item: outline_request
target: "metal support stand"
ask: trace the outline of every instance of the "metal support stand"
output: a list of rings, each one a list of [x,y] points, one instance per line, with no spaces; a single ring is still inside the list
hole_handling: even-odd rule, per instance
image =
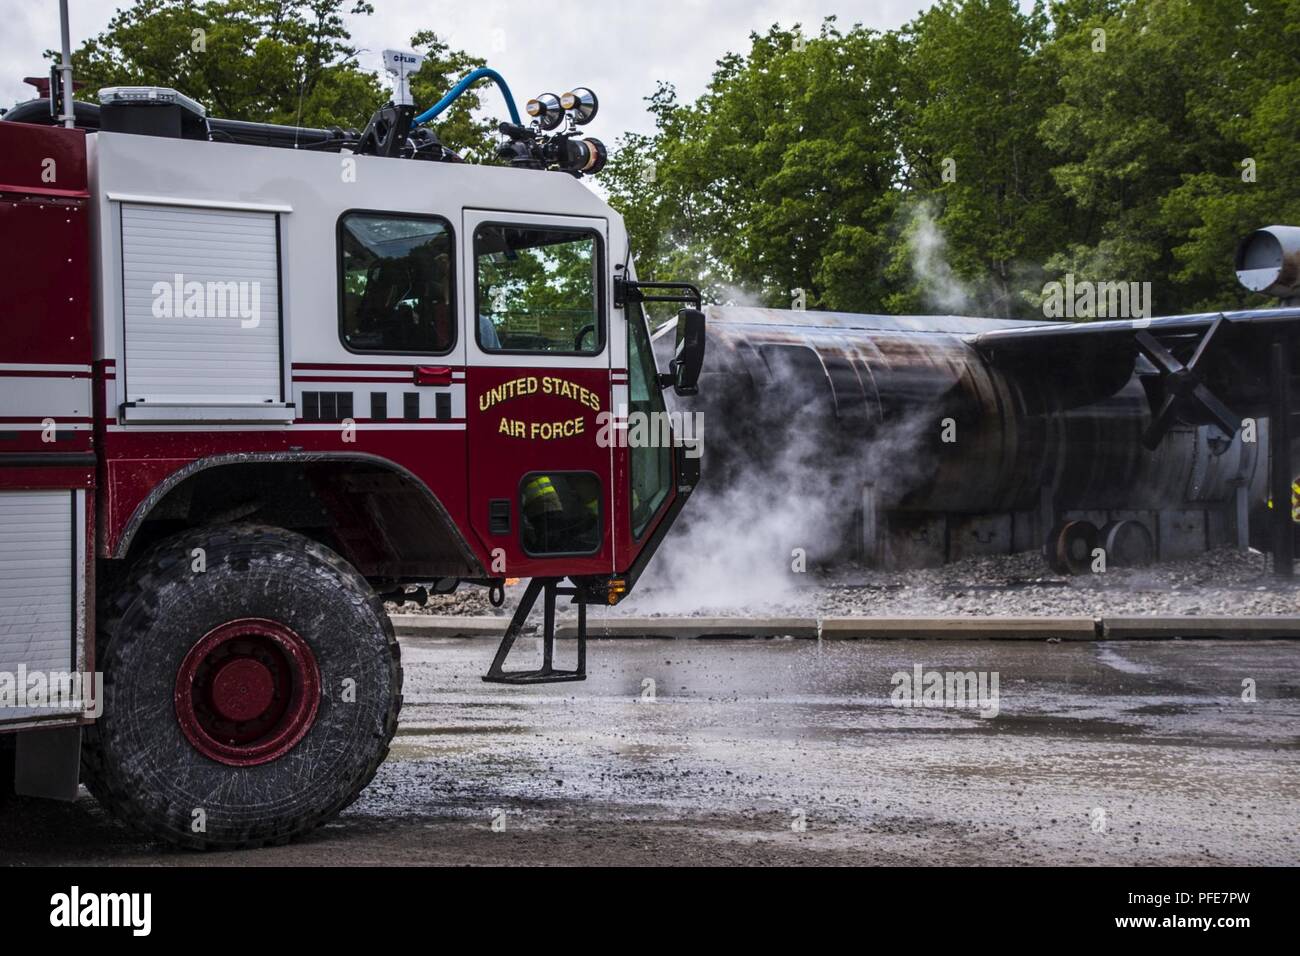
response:
[[[1293,470],[1291,460],[1290,343],[1284,339],[1273,343],[1270,352],[1270,403],[1269,444],[1271,456],[1269,484],[1273,506],[1270,520],[1272,525],[1274,574],[1279,578],[1290,579],[1294,577],[1294,528],[1291,505],[1292,497]]]
[[[555,619],[555,598],[557,594],[579,596],[579,589],[559,587],[559,580],[534,578],[530,582],[512,618],[487,674],[482,677],[483,682],[520,685],[569,682],[586,680],[586,604],[578,600],[578,648],[577,665],[574,670],[562,670],[554,668]],[[504,665],[515,641],[521,634],[526,621],[542,590],[545,589],[543,644],[543,664],[538,670],[505,671]]]
[[[1236,542],[1237,550],[1244,554],[1250,550],[1250,498],[1248,485],[1243,481],[1236,486],[1234,494],[1235,512]]]
[[[1047,485],[1040,486],[1038,517],[1038,537],[1044,544],[1048,543],[1051,537],[1051,533],[1056,524],[1056,514],[1055,499],[1053,489]]]

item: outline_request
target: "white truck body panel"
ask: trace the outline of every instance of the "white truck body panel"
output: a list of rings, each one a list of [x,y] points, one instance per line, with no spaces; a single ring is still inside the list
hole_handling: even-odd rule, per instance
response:
[[[20,693],[28,700],[28,677],[44,682],[45,687],[62,676],[77,673],[84,663],[85,551],[85,491],[74,490],[0,490],[0,682],[8,682],[0,691],[8,706],[0,707],[0,727],[77,714],[82,711],[82,700],[64,701],[62,706],[15,706]]]
[[[283,402],[280,336],[278,229],[275,213],[123,203],[121,207],[124,332],[125,346],[124,383],[128,403],[223,406],[260,405]]]

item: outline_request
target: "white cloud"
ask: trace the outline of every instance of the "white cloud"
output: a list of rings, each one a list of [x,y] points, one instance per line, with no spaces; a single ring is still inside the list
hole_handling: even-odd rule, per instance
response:
[[[764,31],[775,22],[788,27],[799,21],[812,36],[826,15],[836,14],[842,27],[857,22],[880,29],[897,27],[931,4],[915,0],[659,0],[647,3],[605,3],[556,0],[540,3],[517,0],[472,0],[466,3],[431,3],[427,0],[373,0],[374,16],[347,18],[366,67],[378,70],[381,49],[405,46],[413,32],[432,28],[454,46],[484,58],[506,78],[521,110],[524,101],[540,92],[563,93],[568,86],[586,85],[598,92],[603,110],[591,131],[611,142],[625,130],[648,132],[653,126],[643,100],[661,79],[673,83],[685,100],[703,92],[719,58],[728,52],[747,50],[750,31]],[[0,0],[0,104],[8,105],[33,95],[21,77],[45,72],[41,51],[59,46],[58,5],[54,0]],[[126,0],[70,0],[73,46],[104,29],[116,8],[128,5]],[[483,97],[499,116],[504,114],[496,94],[489,91]]]
[[[899,26],[925,5],[914,0],[758,0],[661,0],[657,2],[604,4],[566,0],[526,4],[512,0],[441,6],[434,11],[425,0],[378,0],[377,15],[356,26],[358,44],[373,50],[405,41],[414,30],[426,27],[439,31],[451,45],[483,57],[506,77],[519,104],[542,91],[560,93],[577,84],[593,88],[601,99],[602,113],[592,130],[612,140],[625,130],[648,132],[653,124],[643,102],[661,79],[673,83],[685,99],[704,91],[718,59],[728,52],[748,49],[748,34],[778,23],[788,27],[799,21],[811,35],[826,15],[837,14],[842,25],[859,21],[881,28]],[[489,92],[484,102],[500,104]]]

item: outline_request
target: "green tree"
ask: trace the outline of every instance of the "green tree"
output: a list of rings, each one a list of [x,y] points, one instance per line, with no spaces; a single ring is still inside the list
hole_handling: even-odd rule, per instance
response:
[[[363,128],[373,112],[389,98],[378,74],[362,69],[342,15],[369,16],[375,11],[365,0],[265,0],[138,0],[115,14],[105,31],[73,52],[74,73],[93,93],[102,87],[118,85],[155,85],[172,87],[203,104],[214,117],[307,126]],[[432,102],[480,60],[450,48],[429,30],[414,35],[412,45],[430,57],[411,83],[418,103]],[[446,144],[480,160],[492,156],[489,122],[475,122],[471,113],[480,103],[472,90],[439,120],[438,132]]]
[[[383,97],[377,76],[360,69],[341,15],[343,0],[270,0],[140,0],[115,14],[105,31],[73,52],[75,75],[93,90],[112,85],[158,85],[172,87],[205,105],[212,115],[224,118],[318,126],[362,126]],[[373,12],[369,4],[360,1],[349,12],[363,15]]]
[[[723,57],[707,92],[693,104],[682,105],[664,88],[650,98],[658,133],[621,142],[614,163],[612,202],[626,215],[640,261],[681,276],[693,265],[706,276],[715,299],[735,298],[734,286],[772,306],[789,306],[793,289],[803,289],[807,306],[855,311],[918,310],[931,305],[936,277],[925,261],[926,233],[937,228],[946,236],[944,284],[976,291],[975,306],[1002,315],[1030,310],[1022,293],[1027,276],[1042,286],[1037,264],[1055,249],[1069,228],[1069,206],[1050,177],[1054,157],[1038,138],[1038,125],[1056,93],[1049,66],[1040,56],[1049,26],[1041,7],[1023,15],[1012,0],[943,2],[902,31],[882,34],[857,26],[842,32],[829,19],[815,38],[776,28],[751,36],[749,52]],[[637,175],[648,166],[657,174],[651,182]]]
[[[1173,249],[1178,268],[1172,280],[1189,291],[1182,301],[1191,308],[1221,308],[1225,302],[1259,306],[1268,300],[1247,295],[1233,280],[1227,265],[1241,236],[1263,225],[1300,223],[1300,126],[1300,0],[1261,0],[1252,3],[1228,4],[1237,49],[1246,55],[1229,55],[1219,63],[1217,82],[1209,84],[1206,96],[1190,104],[1218,134],[1224,144],[1220,151],[1206,158],[1205,170],[1183,174],[1181,184],[1160,199],[1161,218],[1177,245]]]
[[[432,31],[425,30],[411,37],[411,47],[428,57],[419,72],[410,79],[413,99],[422,109],[433,105],[465,75],[485,65],[485,61],[461,51],[453,50]],[[492,116],[480,121],[472,115],[483,105],[479,86],[468,90],[445,112],[434,121],[439,138],[444,144],[460,153],[467,161],[483,163],[495,160],[495,131],[500,120]],[[499,98],[488,101],[494,105],[501,102]]]
[[[1239,0],[1133,0],[1079,21],[1075,29],[1057,37],[1050,54],[1059,67],[1063,99],[1048,112],[1041,134],[1065,159],[1054,171],[1058,184],[1084,214],[1070,241],[1048,264],[1084,280],[1152,281],[1160,312],[1177,311],[1239,299],[1230,271],[1232,246],[1243,230],[1297,208],[1285,183],[1271,178],[1295,169],[1296,124],[1293,103],[1296,86],[1297,3]],[[1264,188],[1242,183],[1240,162],[1250,156],[1262,162]],[[1104,50],[1097,46],[1095,30],[1104,31]]]
[[[699,284],[710,301],[723,301],[731,297],[726,286],[733,281],[729,271],[718,262],[711,249],[712,230],[692,180],[666,159],[666,145],[681,135],[677,125],[679,118],[675,90],[663,83],[648,100],[659,127],[658,135],[627,134],[617,142],[599,182],[611,202],[623,215],[630,238],[630,250],[640,280],[688,279]],[[651,322],[666,320],[672,313],[667,308],[659,307],[650,309]]]
[[[892,272],[911,281],[887,303],[892,311],[911,311],[935,306],[973,308],[992,315],[1024,315],[1034,307],[1023,294],[1043,282],[1036,265],[1058,248],[1070,225],[1071,210],[1052,182],[1050,170],[1056,157],[1039,140],[1038,127],[1057,95],[1051,64],[1041,54],[1049,36],[1049,24],[1041,3],[1026,15],[1013,0],[945,0],[917,17],[900,34],[897,143],[904,159],[905,222],[892,249]],[[943,271],[926,262],[931,226],[943,237]]]
[[[1014,0],[941,0],[900,30],[879,34],[827,24],[805,43],[796,30],[751,35],[747,51],[724,56],[705,94],[685,104],[666,86],[650,97],[657,132],[621,140],[607,176],[611,200],[628,221],[642,275],[703,278],[716,301],[753,295],[767,304],[786,306],[793,288],[805,289],[808,307],[870,311],[962,310],[1038,319],[1044,282],[1070,271],[1081,281],[1151,281],[1160,312],[1248,302],[1232,280],[1232,252],[1241,234],[1264,224],[1300,221],[1300,198],[1293,186],[1300,171],[1300,0],[1053,0],[1025,10]]]
[[[771,305],[788,306],[795,289],[802,289],[808,307],[863,308],[880,295],[881,231],[891,217],[898,160],[889,131],[892,109],[885,78],[877,72],[877,34],[856,27],[845,36],[828,20],[816,38],[777,29],[753,38],[749,58],[724,60],[703,115],[711,119],[709,134],[695,137],[689,144],[697,175],[708,176],[715,161],[723,175],[713,188],[714,213],[734,216],[721,235],[719,257]]]

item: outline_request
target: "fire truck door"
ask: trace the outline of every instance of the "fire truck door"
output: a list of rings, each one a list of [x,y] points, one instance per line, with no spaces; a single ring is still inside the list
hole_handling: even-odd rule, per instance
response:
[[[466,209],[463,224],[466,287],[461,297],[467,362],[468,496],[471,526],[488,556],[493,577],[544,577],[610,573],[613,569],[612,519],[622,503],[612,492],[613,451],[607,421],[611,408],[611,293],[607,221]]]

